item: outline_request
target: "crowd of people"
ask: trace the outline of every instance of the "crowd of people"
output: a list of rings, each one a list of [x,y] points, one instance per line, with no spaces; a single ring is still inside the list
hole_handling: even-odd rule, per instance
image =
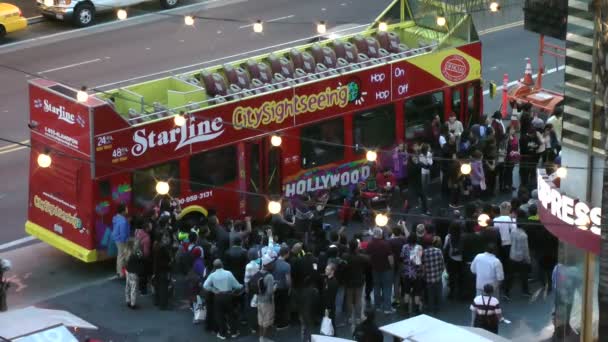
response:
[[[410,150],[402,143],[384,160],[379,160],[373,176],[350,193],[340,211],[341,227],[333,229],[324,222],[329,196],[327,192],[305,195],[283,201],[282,212],[262,222],[227,220],[221,222],[213,209],[197,223],[176,220],[180,210],[177,202],[165,198],[149,213],[129,219],[123,204],[113,219],[113,236],[117,249],[116,276],[125,279],[125,303],[131,309],[138,309],[137,297],[153,289],[154,303],[162,310],[168,309],[178,287],[190,298],[196,318],[199,303],[204,303],[204,327],[219,339],[234,338],[245,332],[259,335],[260,341],[269,341],[274,332],[299,323],[302,341],[308,341],[324,317],[331,319],[334,333],[341,326],[350,326],[353,338],[359,341],[383,341],[375,320],[376,314],[413,316],[422,313],[438,315],[447,301],[471,301],[472,324],[496,332],[501,315],[500,301],[511,299],[514,279],[519,279],[522,295],[530,296],[529,277],[538,278],[546,292],[552,291],[551,272],[557,260],[557,240],[540,224],[537,212],[538,198],[533,173],[537,166],[544,165],[551,173],[559,153],[559,132],[555,130],[557,121],[547,123],[525,110],[517,122],[505,127],[499,114],[467,131],[453,115],[445,124],[433,123],[434,139],[428,143],[414,144]],[[438,216],[406,214],[417,200],[422,213],[428,213],[428,188],[437,177],[441,180],[441,188],[449,197],[449,206]],[[364,220],[365,212],[373,209],[375,196],[369,193],[389,195],[385,207],[397,207],[391,221],[383,228]],[[498,205],[491,203],[496,191],[513,194],[517,194]],[[521,187],[513,189],[513,168],[520,160]],[[462,159],[472,159],[470,175],[461,173]],[[486,223],[477,219],[482,212],[490,217]],[[364,224],[352,224],[358,217]]]

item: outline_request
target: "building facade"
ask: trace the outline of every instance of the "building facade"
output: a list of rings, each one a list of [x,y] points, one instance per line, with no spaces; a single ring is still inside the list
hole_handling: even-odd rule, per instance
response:
[[[555,219],[561,213],[549,210],[544,213],[543,224],[552,226],[560,239],[558,266],[554,272],[556,305],[555,312],[556,331],[555,336],[557,341],[608,341],[608,242],[608,231],[601,213],[608,212],[608,162],[605,155],[608,148],[608,111],[605,105],[608,101],[608,6],[608,0],[568,0],[568,7],[564,90],[565,96],[564,105],[562,141],[562,165],[567,168],[568,174],[560,183],[560,195],[572,200],[575,205],[579,203],[597,214],[595,220],[590,217],[572,225]]]

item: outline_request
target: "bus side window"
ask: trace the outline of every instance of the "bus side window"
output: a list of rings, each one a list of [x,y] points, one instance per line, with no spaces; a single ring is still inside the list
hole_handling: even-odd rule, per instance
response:
[[[165,181],[169,183],[169,196],[174,197],[179,197],[180,191],[180,186],[179,181],[180,177],[179,172],[179,161],[171,161],[134,172],[133,175],[132,184],[133,196],[136,206],[144,208],[150,208],[157,204],[153,202],[158,199],[158,195],[156,192],[156,181]]]
[[[420,142],[435,143],[433,140],[433,135],[431,127],[431,122],[436,115],[443,116],[444,109],[443,92],[439,91],[440,92],[431,93],[417,96],[413,98],[406,100],[404,105],[405,123],[405,136],[407,140],[420,141]]]
[[[301,129],[301,135],[300,139],[302,168],[306,169],[331,163],[344,159],[344,126],[342,118],[336,119],[308,126]]]
[[[237,176],[237,150],[235,145],[233,145],[193,155],[190,159],[190,185],[191,191],[199,191],[226,184],[235,180]]]
[[[353,139],[355,146],[355,153],[364,153],[368,147],[374,149],[386,147],[392,147],[395,141],[395,132],[394,128],[396,124],[395,119],[395,112],[392,104],[375,108],[355,114],[353,120]]]
[[[467,89],[467,115],[468,115],[465,121],[467,124],[472,121],[470,119],[479,117],[479,106],[477,105],[476,94],[477,84],[470,84]]]

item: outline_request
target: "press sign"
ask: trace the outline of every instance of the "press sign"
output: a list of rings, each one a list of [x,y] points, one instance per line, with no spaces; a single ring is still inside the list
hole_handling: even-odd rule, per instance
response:
[[[575,226],[582,230],[588,230],[597,235],[601,235],[601,208],[597,207],[591,207],[585,203],[574,199],[561,193],[554,185],[539,174],[537,183],[538,185],[538,194],[539,200],[544,208],[548,210],[551,214],[567,224]]]

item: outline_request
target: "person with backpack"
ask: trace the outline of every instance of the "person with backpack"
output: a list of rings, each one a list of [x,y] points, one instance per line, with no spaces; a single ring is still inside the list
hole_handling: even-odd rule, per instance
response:
[[[148,282],[151,272],[152,267],[151,248],[151,241],[152,223],[141,220],[139,225],[135,231],[134,237],[139,241],[143,255],[144,261],[144,266],[141,274],[138,274],[139,280],[139,288],[140,294],[144,296],[148,294]]]
[[[258,329],[257,318],[257,303],[255,303],[254,298],[256,295],[250,288],[249,284],[252,277],[260,271],[261,265],[261,260],[259,256],[259,250],[254,249],[250,249],[247,254],[249,262],[245,267],[244,280],[246,295],[247,303],[245,313],[247,317],[248,324],[252,334],[256,334]]]
[[[274,294],[276,287],[274,278],[271,272],[273,268],[275,260],[268,255],[264,255],[262,258],[262,268],[259,272],[252,276],[248,284],[250,292],[256,295],[258,316],[257,314],[259,330],[260,342],[269,342],[273,341],[266,337],[270,334],[270,329],[274,323],[275,317]]]
[[[291,265],[286,261],[289,257],[289,248],[286,246],[282,246],[279,252],[279,256],[275,263],[272,273],[277,285],[277,288],[274,294],[275,309],[276,311],[275,325],[277,330],[282,330],[289,327],[289,310],[290,298],[289,294],[291,287]]]
[[[475,297],[470,307],[472,314],[472,326],[483,329],[498,334],[498,325],[502,316],[502,312],[498,298],[492,296],[494,288],[490,283],[483,286],[483,293]]]
[[[422,308],[422,304],[421,297],[424,291],[424,276],[422,263],[423,249],[417,242],[417,234],[410,234],[407,239],[407,243],[402,247],[401,254],[401,259],[403,263],[403,286],[402,290],[404,298],[403,304],[405,309],[408,313],[412,313],[417,314],[421,312]]]
[[[218,330],[216,337],[222,340],[225,340],[230,328],[231,337],[235,338],[239,336],[237,321],[232,313],[232,307],[233,291],[242,289],[243,287],[236,279],[230,271],[224,270],[222,260],[216,259],[213,264],[214,270],[204,282],[203,287],[207,291],[213,293],[213,304],[214,314]]]

